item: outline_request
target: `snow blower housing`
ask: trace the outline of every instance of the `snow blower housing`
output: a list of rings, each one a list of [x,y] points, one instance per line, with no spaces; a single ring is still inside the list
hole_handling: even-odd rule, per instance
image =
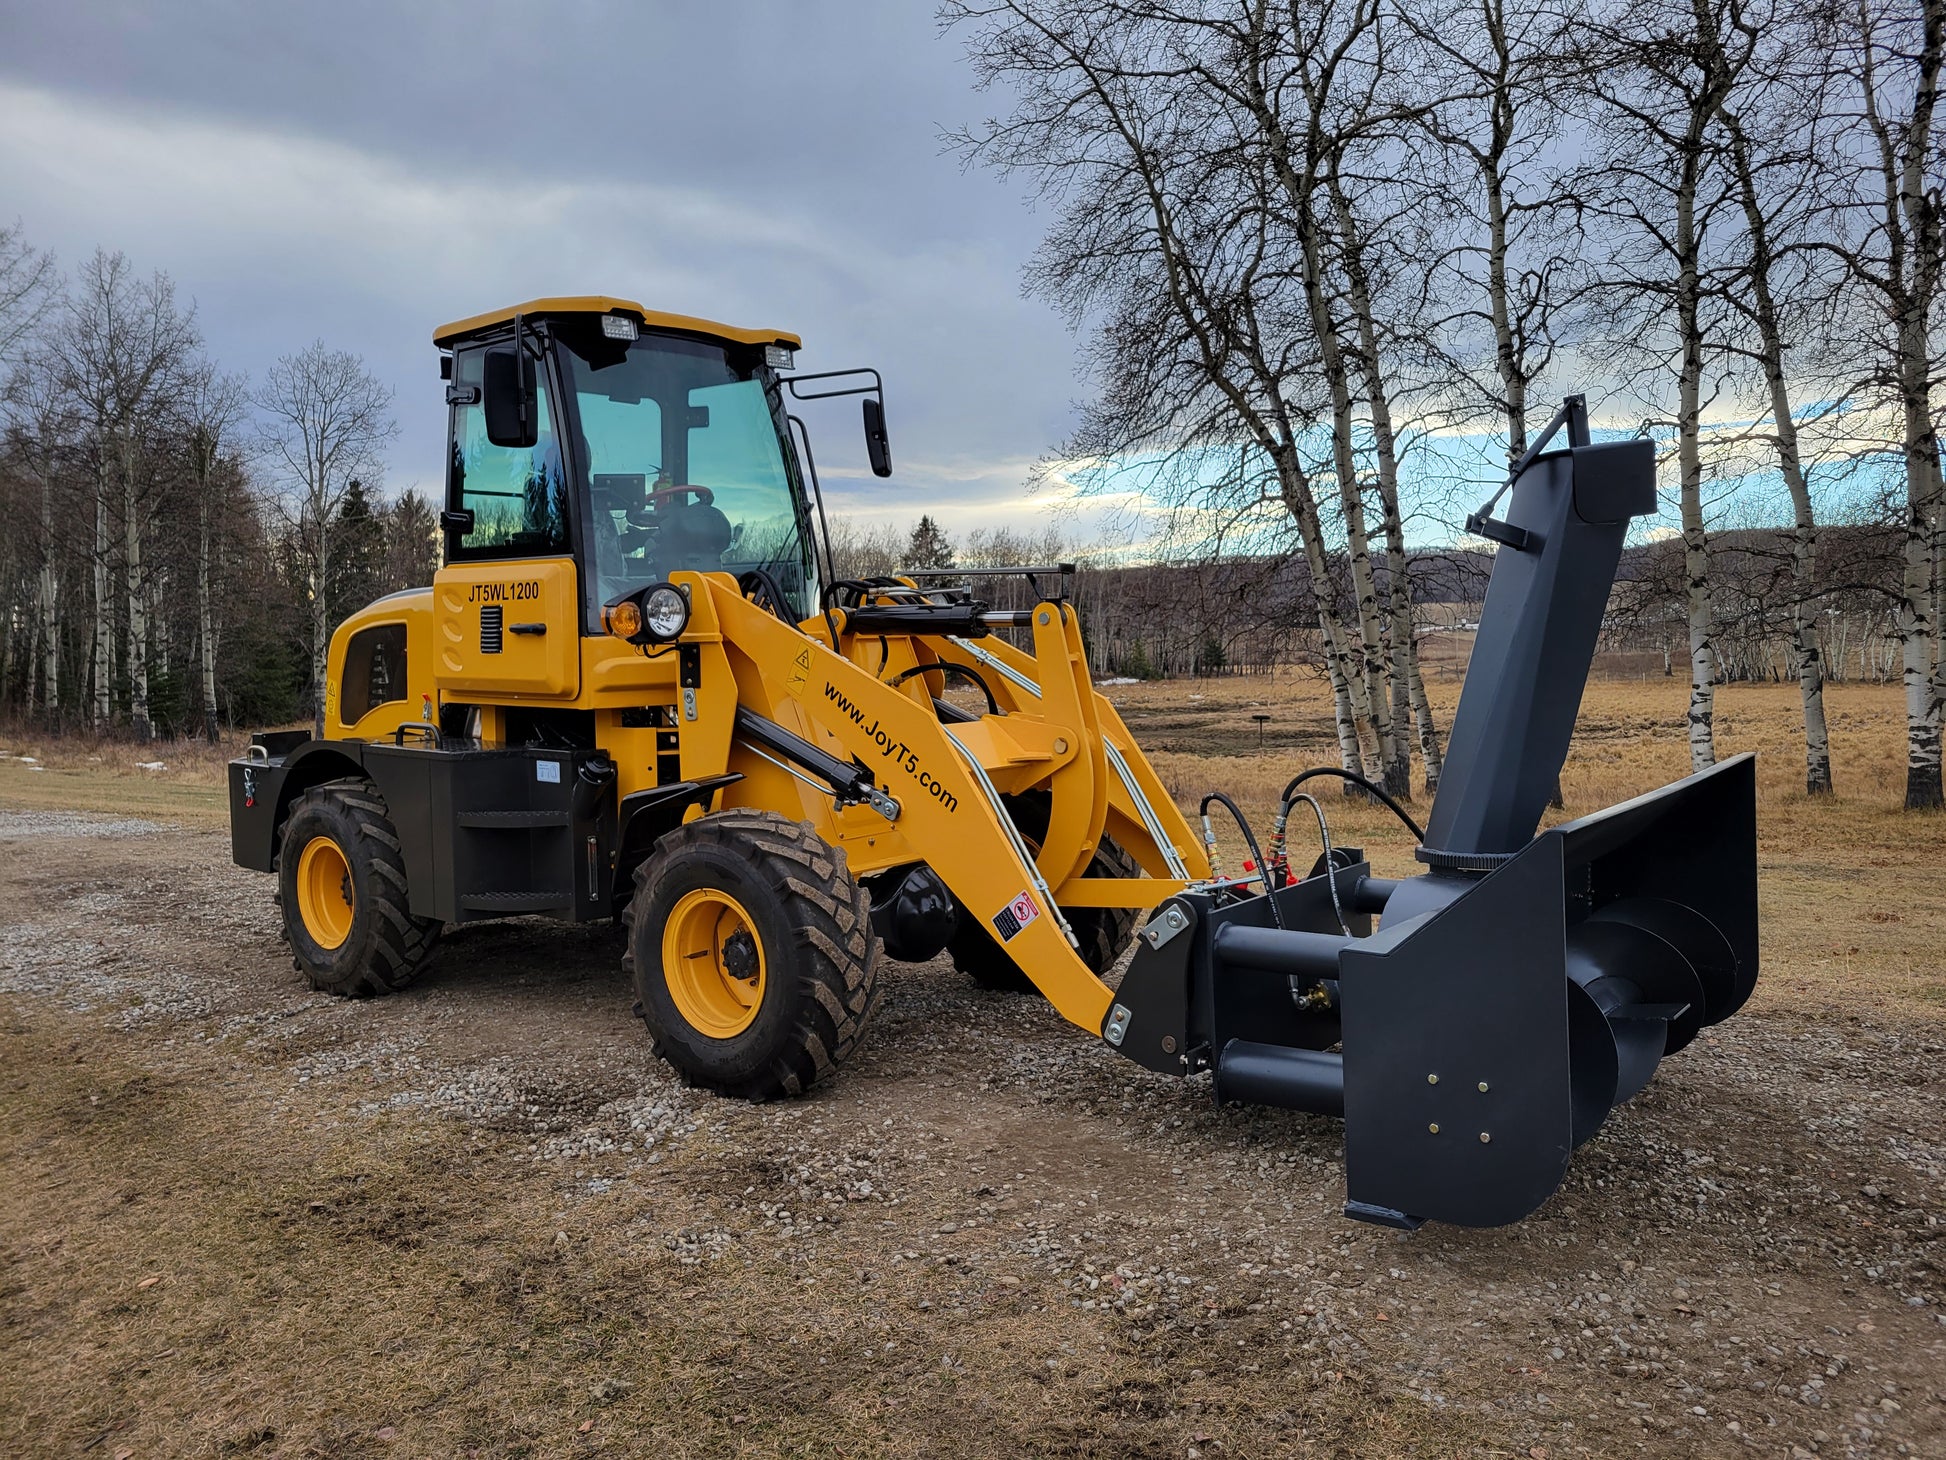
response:
[[[1582,397],[1571,397],[1510,478],[1511,502],[1504,521],[1483,507],[1468,528],[1500,543],[1438,793],[1416,856],[1427,872],[1401,880],[1376,877],[1356,852],[1326,853],[1310,877],[1254,896],[1223,882],[1181,891],[1153,913],[1103,1029],[1106,1041],[1146,1067],[1176,1075],[1211,1069],[1217,1098],[1342,1116],[1346,1123],[1347,1216],[1411,1229],[1429,1218],[1473,1227],[1511,1223],[1536,1209],[1561,1182],[1571,1153],[1647,1083],[1659,1061],[1744,1004],[1758,974],[1754,759],[1743,755],[1636,799],[1535,835],[1566,753],[1629,520],[1655,510],[1653,443],[1643,440],[1590,443]],[[1282,882],[1280,851],[1263,882]],[[1565,426],[1567,448],[1544,449]]]

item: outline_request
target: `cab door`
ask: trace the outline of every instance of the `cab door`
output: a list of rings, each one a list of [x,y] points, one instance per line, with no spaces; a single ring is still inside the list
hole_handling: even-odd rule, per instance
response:
[[[449,444],[447,562],[434,579],[438,684],[443,698],[573,699],[580,688],[580,611],[572,539],[570,481],[559,438],[547,370],[539,370],[537,427],[533,447],[499,447],[488,439],[482,402],[485,350],[476,347],[455,352]]]

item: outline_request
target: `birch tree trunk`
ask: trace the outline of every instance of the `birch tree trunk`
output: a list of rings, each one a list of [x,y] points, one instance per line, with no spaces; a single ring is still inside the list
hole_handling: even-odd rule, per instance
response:
[[[1902,591],[1897,624],[1907,715],[1908,766],[1905,805],[1908,809],[1934,808],[1942,804],[1941,746],[1942,688],[1934,655],[1939,629],[1934,613],[1934,519],[1940,503],[1939,471],[1924,374],[1924,344],[1901,340],[1901,368],[1908,496],[1903,553]]]
[[[60,729],[61,707],[58,605],[59,580],[54,532],[54,480],[51,472],[42,471],[42,533],[43,559],[40,576],[40,618],[44,715],[47,726],[51,731]]]
[[[1805,737],[1807,795],[1828,795],[1834,791],[1828,728],[1824,704],[1824,670],[1818,635],[1818,614],[1815,595],[1817,534],[1810,499],[1799,459],[1794,425],[1780,414],[1780,462],[1792,496],[1794,512],[1792,563],[1794,593],[1791,668],[1799,682]],[[1781,373],[1772,397],[1784,393]],[[1788,433],[1788,446],[1781,438]]]
[[[1361,493],[1353,451],[1351,394],[1342,347],[1324,290],[1323,267],[1316,219],[1307,217],[1303,229],[1304,288],[1323,373],[1332,401],[1334,467],[1346,529],[1348,555],[1360,631],[1360,661],[1357,673],[1363,695],[1354,693],[1354,704],[1374,732],[1380,775],[1389,794],[1404,795],[1409,791],[1409,774],[1402,774],[1387,690],[1389,671],[1380,628],[1377,599]]]
[[[1489,221],[1488,285],[1490,311],[1495,335],[1497,365],[1509,429],[1509,463],[1516,462],[1526,449],[1527,375],[1516,346],[1508,294],[1507,267],[1508,240],[1505,190],[1496,152],[1492,165],[1483,169]]]
[[[1283,500],[1299,531],[1318,614],[1327,672],[1333,693],[1341,768],[1362,776],[1366,766],[1358,727],[1370,723],[1366,707],[1360,704],[1362,685],[1346,646],[1344,629],[1337,607],[1327,554],[1313,492],[1292,444],[1284,444],[1274,454]]]
[[[138,741],[147,742],[153,738],[149,707],[148,662],[148,608],[143,559],[142,504],[139,499],[136,449],[131,432],[124,430],[121,464],[123,481],[125,552],[125,579],[127,610],[127,657],[130,691],[130,713],[132,730]]]
[[[1897,167],[1886,166],[1888,187],[1896,180],[1896,213],[1890,205],[1891,277],[1901,288],[1896,323],[1897,370],[1903,413],[1907,506],[1899,629],[1908,726],[1908,768],[1905,804],[1908,809],[1931,809],[1943,805],[1941,755],[1942,704],[1946,691],[1937,657],[1941,627],[1936,610],[1936,545],[1940,513],[1946,505],[1930,399],[1933,359],[1930,326],[1942,268],[1942,242],[1937,197],[1929,188],[1928,168],[1934,149],[1933,119],[1946,40],[1946,0],[1924,0],[1922,45],[1911,114],[1896,149]],[[1879,116],[1874,77],[1866,70],[1869,115]]]
[[[324,738],[328,667],[329,621],[325,579],[329,563],[328,526],[322,520],[315,525],[315,552],[310,573],[310,604],[313,634],[312,651],[312,674],[314,690],[314,735],[320,739]]]
[[[98,734],[109,729],[111,717],[111,681],[113,674],[113,616],[109,578],[110,535],[109,531],[107,461],[105,450],[97,472],[96,506],[93,551],[94,600],[93,647],[94,668],[93,725]]]
[[[1812,503],[1802,461],[1783,359],[1784,345],[1770,280],[1774,260],[1769,221],[1759,204],[1748,139],[1737,115],[1727,112],[1723,115],[1746,228],[1750,260],[1750,310],[1758,329],[1759,353],[1772,415],[1776,425],[1774,438],[1780,469],[1793,505],[1792,567],[1793,589],[1793,624],[1790,668],[1799,683],[1805,741],[1807,795],[1831,794],[1834,790],[1824,699],[1824,670],[1818,643],[1815,594],[1817,537]]]
[[[1717,671],[1707,535],[1701,505],[1700,400],[1704,360],[1700,318],[1701,292],[1696,207],[1700,169],[1698,146],[1685,148],[1675,198],[1674,248],[1677,264],[1676,309],[1681,361],[1679,372],[1678,435],[1681,525],[1684,544],[1691,687],[1687,720],[1692,773],[1715,765],[1714,692]],[[1700,143],[1701,118],[1692,111],[1691,141]]]
[[[197,570],[198,628],[203,716],[206,739],[213,745],[219,742],[215,668],[216,662],[212,605],[212,554],[209,488],[206,477],[199,485],[199,522]]]
[[[1376,318],[1364,256],[1363,234],[1348,200],[1334,176],[1329,187],[1344,248],[1349,302],[1357,319],[1357,356],[1372,428],[1387,561],[1393,701],[1393,721],[1399,749],[1398,779],[1407,798],[1410,794],[1410,770],[1404,730],[1408,714],[1417,729],[1428,794],[1437,791],[1442,759],[1429,705],[1419,672],[1412,623],[1410,588],[1399,499],[1396,437],[1380,354]]]
[[[1680,425],[1681,516],[1685,555],[1686,598],[1691,687],[1687,720],[1692,773],[1715,764],[1714,723],[1713,719],[1716,660],[1713,630],[1707,535],[1701,516],[1701,463],[1696,431],[1699,385],[1692,377],[1686,357],[1681,384]]]

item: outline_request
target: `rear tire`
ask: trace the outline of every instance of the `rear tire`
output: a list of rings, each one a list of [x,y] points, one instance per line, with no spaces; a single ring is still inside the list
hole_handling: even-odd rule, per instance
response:
[[[871,930],[869,897],[848,872],[845,857],[804,824],[770,812],[737,809],[702,816],[663,836],[636,872],[634,894],[624,914],[627,949],[624,957],[655,1052],[695,1084],[725,1095],[761,1101],[805,1092],[854,1052],[876,1007],[881,944]]]
[[[412,981],[434,953],[443,925],[411,914],[401,844],[378,788],[363,778],[348,778],[314,787],[294,801],[280,842],[277,864],[279,902],[295,968],[319,991],[346,997],[369,997],[395,992]]]
[[[984,989],[1007,992],[1035,992],[1036,987],[979,918],[961,906],[955,931],[947,949],[956,967]],[[1113,969],[1133,938],[1140,910],[1132,908],[1064,908],[1063,914],[1074,933],[1080,957],[1099,978]],[[1007,806],[1023,836],[1037,849],[1048,823],[1049,799],[1045,792],[1007,798]],[[1138,863],[1111,838],[1103,835],[1083,877],[1132,878],[1142,875]]]

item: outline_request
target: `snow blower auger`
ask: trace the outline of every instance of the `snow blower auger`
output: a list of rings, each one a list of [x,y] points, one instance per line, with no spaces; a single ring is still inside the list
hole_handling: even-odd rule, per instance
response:
[[[1283,818],[1303,799],[1301,776],[1286,793],[1260,894],[1221,880],[1176,894],[1153,912],[1103,1028],[1105,1041],[1148,1068],[1175,1075],[1212,1070],[1215,1097],[1343,1117],[1349,1217],[1410,1229],[1429,1219],[1476,1227],[1511,1223],[1536,1210],[1562,1181],[1571,1153],[1649,1081],[1659,1061],[1738,1009],[1752,992],[1758,970],[1754,760],[1746,754],[1617,806],[1535,834],[1567,749],[1629,519],[1655,511],[1653,444],[1644,439],[1590,444],[1583,398],[1571,396],[1513,473],[1506,519],[1490,516],[1499,494],[1468,521],[1469,530],[1500,544],[1431,817],[1415,853],[1428,870],[1408,879],[1376,878],[1357,852],[1329,847],[1300,882],[1283,873]],[[1566,449],[1544,449],[1565,426]]]

